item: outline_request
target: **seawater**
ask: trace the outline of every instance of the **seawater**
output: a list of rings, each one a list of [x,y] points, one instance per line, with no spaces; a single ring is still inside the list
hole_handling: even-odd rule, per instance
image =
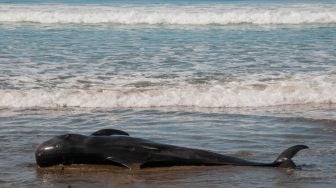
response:
[[[56,1],[0,1],[0,124],[1,162],[0,183],[7,187],[22,186],[64,187],[68,185],[89,186],[137,186],[142,187],[164,185],[168,187],[213,186],[246,186],[253,182],[258,186],[335,186],[334,157],[335,152],[336,54],[336,3],[332,1],[299,1],[294,3],[290,1]],[[237,167],[164,169],[134,172],[94,172],[62,174],[42,174],[34,165],[34,149],[40,143],[53,136],[70,132],[88,134],[102,128],[116,128],[128,131],[131,135],[161,142],[199,148],[259,161],[272,161],[284,149],[295,144],[307,144],[312,150],[300,152],[295,161],[303,170],[290,172],[274,169],[261,169]],[[182,178],[179,173],[188,174]]]

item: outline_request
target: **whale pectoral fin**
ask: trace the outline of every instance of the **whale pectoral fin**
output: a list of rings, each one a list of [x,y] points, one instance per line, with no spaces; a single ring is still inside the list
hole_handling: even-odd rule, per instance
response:
[[[120,160],[112,157],[106,157],[106,161],[107,160],[116,165],[117,166],[125,167],[129,169],[132,169],[132,165],[129,163],[125,161]]]
[[[130,135],[126,132],[120,130],[114,129],[102,129],[100,130],[99,130],[91,134],[91,136],[104,136],[119,135],[129,136]]]

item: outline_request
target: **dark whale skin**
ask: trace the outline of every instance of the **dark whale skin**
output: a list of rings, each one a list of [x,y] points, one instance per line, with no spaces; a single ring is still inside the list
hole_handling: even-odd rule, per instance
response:
[[[291,159],[299,150],[309,148],[304,145],[299,145],[293,146],[282,152],[274,162],[268,163],[255,162],[216,153],[210,151],[177,146],[153,142],[149,140],[128,136],[128,133],[122,131],[111,129],[104,129],[96,132],[89,136],[77,134],[67,134],[55,137],[39,145],[35,153],[36,161],[39,167],[47,167],[55,165],[88,164],[96,164],[113,165],[131,168],[139,167],[140,168],[156,167],[179,166],[198,166],[225,165],[248,166],[273,167],[293,168],[297,167]]]

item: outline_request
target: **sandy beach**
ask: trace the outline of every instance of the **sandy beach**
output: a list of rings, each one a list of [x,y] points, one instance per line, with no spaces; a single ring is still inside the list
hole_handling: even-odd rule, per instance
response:
[[[336,2],[331,0],[314,1],[310,0],[301,0],[297,2],[274,0],[267,1],[259,0],[156,0],[60,0],[0,0],[0,187],[205,187],[335,187],[336,183],[336,112]],[[116,167],[84,165],[56,166],[44,169],[37,166],[34,153],[39,144],[58,135],[71,133],[89,135],[100,129],[118,129],[128,132],[132,136],[161,143],[206,150],[259,162],[272,162],[284,149],[297,144],[307,145],[310,149],[301,150],[293,159],[299,168],[294,170],[285,169],[229,166],[187,166],[130,170]]]

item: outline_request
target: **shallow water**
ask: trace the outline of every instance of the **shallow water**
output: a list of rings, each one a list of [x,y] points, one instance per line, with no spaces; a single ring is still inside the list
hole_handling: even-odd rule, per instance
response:
[[[8,1],[0,0],[0,187],[98,187],[316,187],[335,187],[336,119],[336,3],[331,0],[316,1],[309,0],[291,1],[265,0],[220,1],[216,0],[178,1],[174,0],[164,1],[149,0],[133,1],[106,0],[102,1],[64,0],[60,1],[22,0]],[[36,167],[34,155],[35,148],[42,142],[54,136],[67,133],[89,134],[102,128],[113,128],[127,131],[133,136],[176,145],[204,149],[261,162],[272,162],[284,149],[297,144],[306,144],[312,149],[300,151],[294,159],[300,169],[294,171],[283,169],[223,166],[219,167],[174,167],[128,171],[124,169],[89,166],[80,166],[42,170]]]
[[[331,187],[335,185],[336,174],[334,170],[336,166],[334,159],[336,148],[335,139],[336,123],[334,115],[335,106],[288,106],[283,108],[243,109],[198,109],[192,108],[172,109],[166,108],[160,109],[94,109],[85,109],[81,110],[71,109],[32,109],[18,110],[2,109],[0,113],[1,129],[1,173],[1,183],[7,187],[28,186],[38,186],[47,187],[51,186],[62,187],[69,185],[76,186],[117,186],[155,187],[159,186],[170,187],[178,186],[183,187],[197,186],[202,187],[211,187],[233,186],[244,187],[252,184],[257,187],[284,186],[307,187],[324,186]],[[81,168],[67,167],[63,170],[40,171],[35,165],[34,150],[38,144],[56,135],[67,133],[79,133],[87,135],[101,128],[117,128],[128,132],[133,136],[148,139],[159,142],[210,150],[243,158],[264,162],[272,162],[281,151],[295,144],[307,144],[311,149],[302,151],[293,159],[302,170],[289,171],[285,169],[221,166],[223,167],[184,167],[162,168],[131,171],[119,168],[112,169],[96,168]]]
[[[283,27],[225,26],[186,27],[174,26],[170,27],[160,26],[123,26],[43,25],[0,24],[0,68],[0,95],[0,106],[18,108],[43,107],[89,107],[93,108],[185,106],[208,107],[252,107],[299,104],[323,104],[336,103],[335,91],[336,83],[336,47],[335,26],[299,26]]]

